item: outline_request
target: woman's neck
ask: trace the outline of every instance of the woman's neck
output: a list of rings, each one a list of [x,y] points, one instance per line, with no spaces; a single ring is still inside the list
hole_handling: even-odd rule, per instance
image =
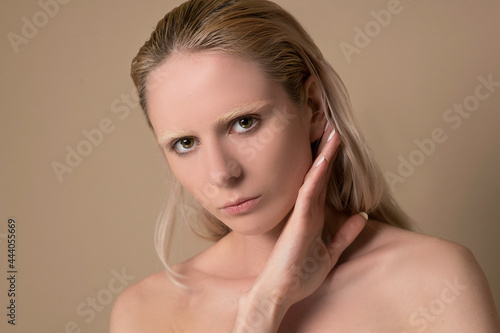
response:
[[[229,261],[233,263],[231,266],[234,271],[235,276],[246,277],[257,277],[262,271],[279,237],[288,217],[271,230],[265,233],[257,235],[245,235],[234,232],[231,232],[220,241],[223,248],[221,252],[230,256]],[[333,237],[334,234],[340,226],[349,216],[340,213],[330,206],[325,206],[325,222],[327,226],[324,231]]]

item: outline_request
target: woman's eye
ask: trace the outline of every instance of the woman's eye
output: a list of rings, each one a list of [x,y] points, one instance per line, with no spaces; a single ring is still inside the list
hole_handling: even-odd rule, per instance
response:
[[[191,138],[182,138],[174,143],[172,147],[172,150],[177,153],[180,154],[186,153],[190,151],[195,145],[195,139]]]
[[[239,133],[243,133],[253,128],[257,122],[257,119],[253,117],[248,116],[239,119],[233,124],[232,129],[234,132]]]

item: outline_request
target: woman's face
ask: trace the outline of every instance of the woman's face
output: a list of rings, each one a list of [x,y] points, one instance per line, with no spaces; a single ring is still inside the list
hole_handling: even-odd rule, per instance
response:
[[[171,168],[178,180],[197,200],[208,211],[236,232],[249,235],[265,233],[276,227],[292,209],[305,175],[312,163],[311,142],[320,138],[323,129],[313,125],[311,109],[307,106],[298,106],[290,100],[281,85],[267,79],[256,64],[232,56],[221,54],[194,53],[190,54],[174,54],[148,77],[147,99],[150,119]]]

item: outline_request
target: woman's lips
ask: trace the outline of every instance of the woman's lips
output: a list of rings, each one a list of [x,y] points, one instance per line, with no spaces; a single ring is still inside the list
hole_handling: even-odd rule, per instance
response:
[[[226,206],[222,208],[222,210],[230,214],[236,215],[241,214],[247,213],[253,209],[256,205],[260,199],[260,196],[252,198],[240,200],[235,204]]]

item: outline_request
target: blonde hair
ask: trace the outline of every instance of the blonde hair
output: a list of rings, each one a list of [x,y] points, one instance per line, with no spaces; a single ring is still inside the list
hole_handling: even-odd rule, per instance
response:
[[[190,0],[175,8],[162,19],[132,62],[131,74],[139,94],[141,106],[146,115],[148,124],[152,128],[148,115],[147,94],[148,83],[151,84],[151,73],[163,63],[173,52],[219,52],[232,55],[255,62],[260,66],[269,78],[281,84],[292,101],[305,104],[305,81],[311,75],[320,88],[323,106],[328,120],[336,128],[342,139],[339,153],[334,163],[329,183],[327,199],[338,211],[351,215],[364,210],[373,218],[401,228],[411,229],[411,221],[394,199],[387,183],[353,117],[348,93],[341,79],[325,59],[309,35],[292,16],[275,3],[265,0]],[[173,274],[168,265],[174,222],[184,220],[199,236],[216,241],[228,233],[230,229],[203,209],[182,187],[166,166],[170,185],[170,195],[158,222],[155,239],[158,253],[168,271]]]

